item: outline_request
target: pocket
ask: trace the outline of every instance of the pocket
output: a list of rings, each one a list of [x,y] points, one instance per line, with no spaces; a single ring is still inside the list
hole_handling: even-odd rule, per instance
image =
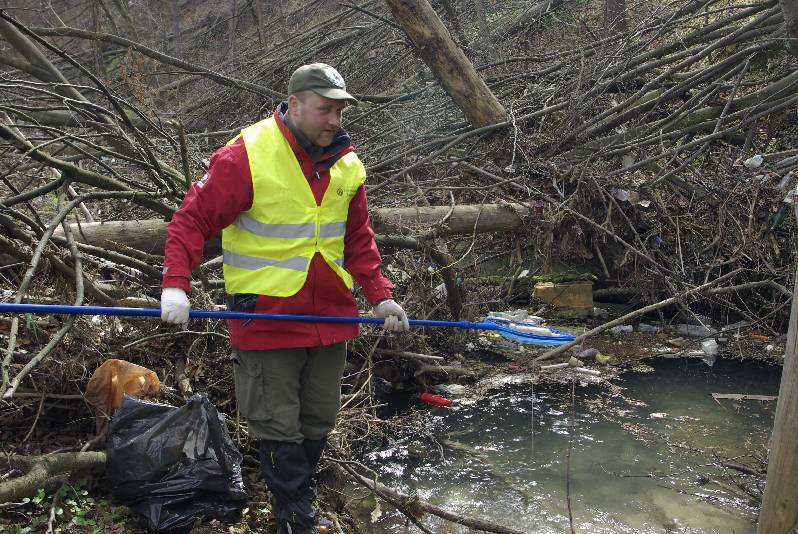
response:
[[[261,359],[257,357],[248,357],[240,351],[234,349],[233,356],[233,367],[237,404],[239,413],[246,418],[256,420],[269,419],[266,398],[266,390],[263,375],[263,365]]]

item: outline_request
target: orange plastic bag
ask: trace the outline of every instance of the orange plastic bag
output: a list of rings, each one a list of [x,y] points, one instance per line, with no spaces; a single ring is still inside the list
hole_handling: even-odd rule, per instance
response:
[[[98,435],[105,429],[113,413],[122,403],[123,395],[127,394],[136,397],[143,397],[155,395],[160,391],[160,381],[156,373],[144,367],[120,359],[108,359],[99,367],[95,371],[87,384],[85,396],[87,401],[92,405],[95,411],[96,431]]]

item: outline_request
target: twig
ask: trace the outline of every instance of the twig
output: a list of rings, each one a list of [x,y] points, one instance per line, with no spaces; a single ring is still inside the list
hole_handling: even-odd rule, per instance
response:
[[[45,400],[47,397],[45,392],[40,395],[40,400],[34,420],[31,427],[22,440],[23,443],[27,441],[35,430],[37,424],[44,407]]]
[[[151,335],[133,341],[122,346],[122,349],[128,349],[139,344],[144,343],[149,341],[166,337],[173,337],[183,335],[210,336],[215,336],[224,339],[228,339],[227,335],[215,332],[203,331],[182,330],[175,332],[168,332]]]
[[[385,355],[409,359],[425,361],[442,361],[446,359],[441,356],[437,356],[405,351],[386,349],[380,349],[378,352]]]

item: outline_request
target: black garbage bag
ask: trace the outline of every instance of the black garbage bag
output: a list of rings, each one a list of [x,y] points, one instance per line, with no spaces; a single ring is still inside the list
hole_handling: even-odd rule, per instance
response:
[[[126,395],[120,408],[114,413],[109,429],[106,469],[114,498],[137,514],[141,526],[158,533],[176,534],[189,532],[197,519],[233,522],[239,520],[246,498],[241,472],[242,455],[235,447],[225,426],[224,417],[203,394],[195,394],[181,408],[140,400]]]

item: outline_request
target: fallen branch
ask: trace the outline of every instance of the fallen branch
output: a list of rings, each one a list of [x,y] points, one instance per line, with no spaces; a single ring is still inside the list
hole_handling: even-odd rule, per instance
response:
[[[580,344],[585,340],[614,326],[623,324],[634,318],[675,303],[685,297],[703,292],[708,289],[738,274],[743,269],[737,269],[710,282],[684,292],[678,295],[636,310],[616,319],[603,324],[587,332],[578,336],[573,340],[565,344],[559,346],[535,358],[534,362],[544,361],[573,347]]]
[[[712,397],[716,400],[720,399],[733,400],[749,400],[770,401],[778,400],[778,396],[759,395],[739,394],[732,394],[712,393]]]
[[[19,455],[12,455],[7,458],[8,465],[28,467],[25,474],[0,483],[0,503],[16,501],[26,497],[33,497],[39,489],[45,487],[54,478],[67,473],[99,473],[103,471],[105,466],[106,456],[104,452],[71,452],[31,457]]]
[[[417,353],[404,351],[385,349],[380,349],[378,352],[385,355],[390,356],[407,359],[417,360],[424,361],[443,361],[445,357]]]
[[[374,492],[379,496],[391,503],[397,502],[412,510],[417,509],[437,516],[448,521],[460,524],[476,530],[501,534],[522,534],[522,532],[481,519],[467,517],[459,515],[428,503],[416,497],[408,496],[363,476],[358,473],[348,464],[341,462],[337,462],[354,480]]]
[[[448,377],[457,376],[473,377],[473,372],[460,366],[448,366],[430,365],[422,364],[418,370],[414,374],[415,377],[425,374],[444,375]]]

